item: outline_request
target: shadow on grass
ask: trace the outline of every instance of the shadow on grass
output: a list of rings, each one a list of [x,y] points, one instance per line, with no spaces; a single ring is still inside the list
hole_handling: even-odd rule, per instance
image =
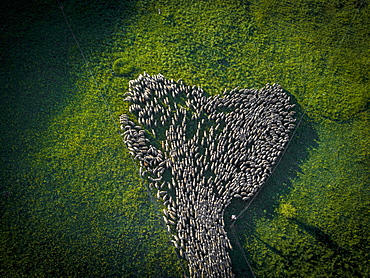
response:
[[[342,255],[346,256],[347,253],[348,255],[348,251],[347,251],[341,247],[332,239],[330,235],[326,233],[321,229],[317,227],[303,222],[295,218],[292,218],[291,221],[296,224],[299,228],[303,230],[307,233],[314,237],[317,241],[321,243],[328,248]]]
[[[353,259],[351,251],[346,249],[342,247],[336,242],[332,238],[332,237],[319,227],[303,222],[295,218],[291,218],[290,221],[298,226],[301,230],[310,235],[318,242],[325,247],[332,251],[331,258],[327,261],[335,261],[337,266],[336,269],[337,273],[332,276],[335,277],[341,277],[345,273],[350,273],[351,277],[362,277],[361,273],[357,270],[361,268],[359,268],[358,261]],[[288,258],[286,261],[289,262]]]
[[[225,228],[231,241],[233,248],[230,252],[231,259],[233,264],[233,271],[236,277],[254,277],[249,268],[246,260],[246,258],[253,267],[253,263],[248,255],[248,251],[242,247],[246,241],[248,237],[256,237],[254,220],[261,218],[272,218],[275,213],[275,209],[278,205],[280,197],[289,193],[291,186],[291,180],[295,178],[300,169],[300,165],[308,156],[308,150],[316,146],[317,134],[310,119],[305,115],[300,107],[297,107],[297,124],[302,116],[302,120],[297,128],[293,137],[283,156],[266,183],[260,190],[257,197],[250,203],[246,203],[239,199],[234,199],[230,205],[226,210],[224,215],[225,223]],[[246,211],[242,214],[234,224],[234,228],[230,228],[232,214],[238,215],[247,205],[250,205]],[[263,242],[267,248],[277,254],[282,255],[281,251],[271,246],[267,242]]]

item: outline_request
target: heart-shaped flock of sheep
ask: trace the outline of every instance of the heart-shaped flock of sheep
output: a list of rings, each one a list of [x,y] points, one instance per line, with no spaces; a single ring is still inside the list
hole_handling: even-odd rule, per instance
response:
[[[140,161],[142,176],[149,180],[151,189],[156,191],[157,198],[164,202],[163,217],[178,253],[188,261],[189,270],[191,277],[234,277],[228,249],[232,247],[225,231],[223,215],[226,208],[233,198],[240,198],[246,201],[252,197],[264,183],[270,174],[274,164],[289,140],[289,133],[294,127],[294,112],[288,96],[278,84],[268,85],[260,89],[237,89],[219,95],[207,97],[202,89],[196,86],[187,86],[181,81],[168,80],[161,75],[151,76],[145,73],[129,83],[129,90],[124,101],[130,101],[130,111],[135,117],[136,124],[125,114],[120,117],[122,134],[132,156]]]

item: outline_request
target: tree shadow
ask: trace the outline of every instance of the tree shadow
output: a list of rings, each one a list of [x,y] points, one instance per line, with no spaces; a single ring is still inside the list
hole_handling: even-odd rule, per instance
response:
[[[290,221],[298,226],[302,230],[308,234],[315,238],[315,240],[333,252],[330,259],[332,261],[336,261],[336,265],[338,266],[334,269],[338,272],[332,276],[335,277],[341,277],[344,271],[346,273],[351,273],[352,277],[362,277],[361,273],[357,270],[359,269],[358,262],[352,258],[352,254],[351,251],[346,249],[342,247],[336,242],[332,238],[329,234],[325,233],[322,229],[316,226],[306,223],[302,222],[302,221],[295,218],[290,218]]]
[[[319,242],[321,243],[328,248],[334,251],[338,254],[346,256],[350,253],[346,250],[340,246],[332,239],[330,235],[326,233],[321,229],[317,227],[303,222],[295,218],[291,218],[290,220],[294,223],[301,229],[312,236]]]

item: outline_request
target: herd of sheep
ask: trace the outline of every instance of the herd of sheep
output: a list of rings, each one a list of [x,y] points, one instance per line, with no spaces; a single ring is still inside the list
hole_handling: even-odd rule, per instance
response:
[[[289,140],[289,133],[294,127],[294,112],[289,97],[278,84],[268,85],[260,89],[235,89],[220,95],[206,96],[203,90],[196,86],[187,86],[181,81],[168,80],[160,74],[152,76],[145,73],[135,80],[131,80],[125,100],[130,103],[129,112],[135,116],[130,119],[125,113],[120,118],[121,127],[125,142],[132,156],[140,162],[140,174],[150,182],[150,186],[164,206],[163,219],[172,238],[172,242],[179,252],[188,262],[189,272],[192,277],[233,277],[232,266],[228,250],[232,248],[224,227],[224,211],[233,198],[240,198],[246,201],[252,197],[265,182],[272,170],[274,164]]]

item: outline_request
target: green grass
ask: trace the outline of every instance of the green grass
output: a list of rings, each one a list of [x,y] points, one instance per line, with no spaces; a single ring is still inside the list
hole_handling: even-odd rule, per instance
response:
[[[282,160],[265,186],[235,227],[235,235],[229,234],[235,248],[231,253],[236,275],[242,278],[250,274],[242,254],[246,256],[258,277],[352,277],[369,275],[369,194],[367,189],[369,173],[369,43],[369,7],[358,2],[318,1],[191,1],[108,1],[100,3],[93,1],[69,1],[62,7],[89,63],[89,68],[85,65],[56,1],[3,3],[2,38],[7,43],[1,49],[1,105],[0,274],[5,277],[181,277],[186,263],[178,260],[161,223],[158,205],[152,202],[112,119],[118,124],[118,115],[128,112],[128,104],[121,101],[128,88],[128,81],[143,71],[153,74],[162,73],[168,78],[183,79],[188,85],[199,85],[209,94],[217,94],[238,86],[242,88],[260,87],[267,83],[279,83],[291,94],[300,116],[306,114]],[[113,62],[123,57],[136,69],[130,75],[121,77],[112,76]],[[226,222],[246,205],[235,201],[225,213]],[[281,213],[287,203],[295,211],[291,216]],[[239,249],[235,238],[244,249]],[[109,106],[104,105],[103,95]]]

